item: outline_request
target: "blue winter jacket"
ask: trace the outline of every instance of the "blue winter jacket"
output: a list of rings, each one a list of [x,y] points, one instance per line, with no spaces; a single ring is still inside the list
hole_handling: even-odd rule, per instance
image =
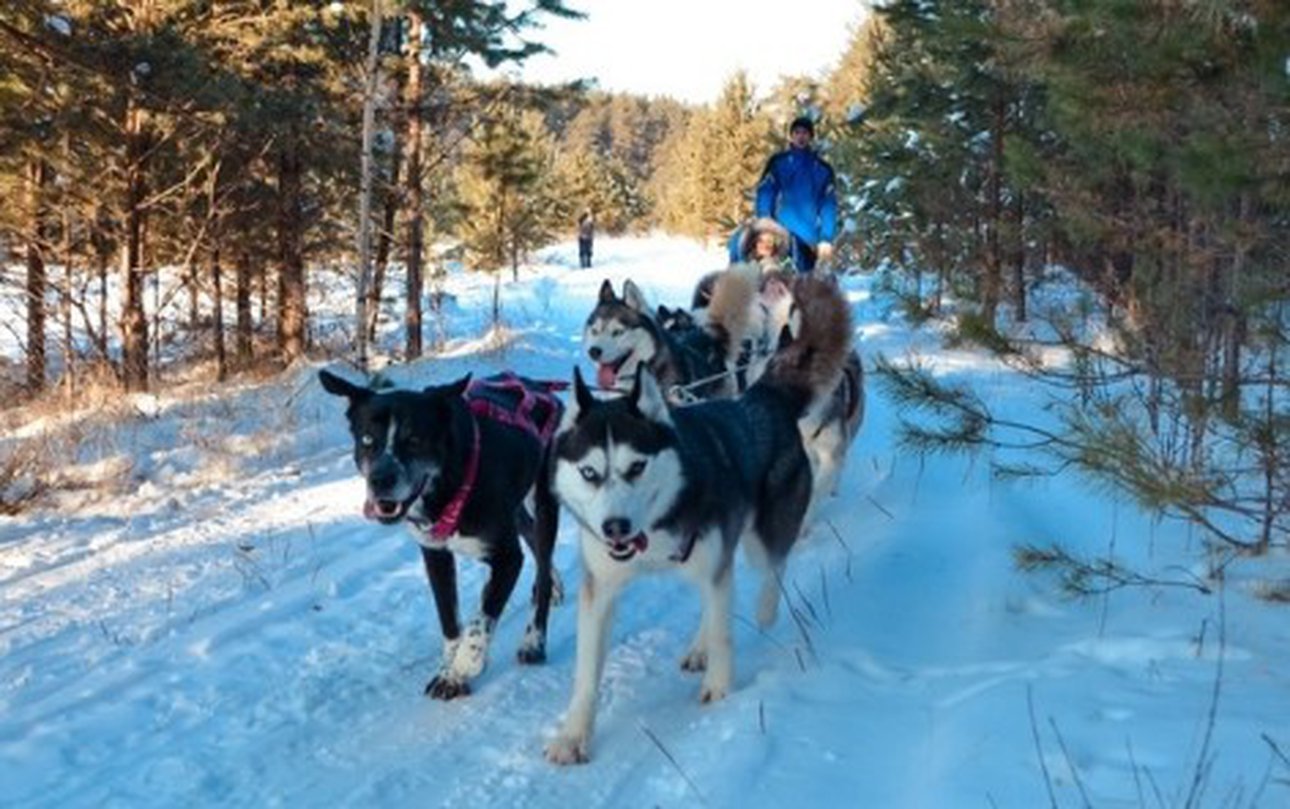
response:
[[[837,208],[832,167],[809,148],[789,148],[774,155],[769,159],[757,187],[756,202],[756,216],[771,216],[792,233],[813,247],[820,241],[833,241],[836,231]]]

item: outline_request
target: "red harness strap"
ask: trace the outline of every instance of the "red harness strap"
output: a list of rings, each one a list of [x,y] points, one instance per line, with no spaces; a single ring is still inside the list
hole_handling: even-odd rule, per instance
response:
[[[429,534],[432,540],[443,542],[456,533],[462,512],[472,492],[477,478],[480,456],[480,432],[478,423],[472,413],[471,420],[473,435],[472,448],[467,460],[465,475],[461,486],[431,526]]]
[[[473,381],[464,394],[471,416],[473,439],[462,484],[430,528],[429,535],[431,539],[443,542],[457,532],[462,513],[476,483],[480,461],[481,449],[479,418],[484,418],[523,430],[544,446],[550,441],[558,424],[562,405],[550,391],[565,389],[568,383],[549,381],[538,383],[542,389],[535,391],[515,374],[507,373],[494,377]],[[520,398],[513,408],[509,408],[486,396],[489,391],[518,394]],[[547,404],[547,414],[540,425],[535,422],[533,410],[541,403]]]

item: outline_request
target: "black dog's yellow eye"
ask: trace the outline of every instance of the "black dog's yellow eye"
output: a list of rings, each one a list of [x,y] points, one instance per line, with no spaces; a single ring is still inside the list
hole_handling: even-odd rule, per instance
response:
[[[375,438],[370,434],[363,434],[360,438],[360,442],[362,446],[366,447],[370,447],[374,446],[375,442]]]
[[[625,480],[631,481],[639,477],[644,471],[647,463],[643,460],[637,460],[630,465],[623,474]]]
[[[578,470],[584,481],[595,484],[601,480],[601,475],[596,469],[590,466],[585,465],[579,467]]]

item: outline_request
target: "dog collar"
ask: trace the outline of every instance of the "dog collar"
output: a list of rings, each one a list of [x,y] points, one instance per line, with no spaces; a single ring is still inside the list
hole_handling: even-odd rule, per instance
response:
[[[472,412],[471,419],[473,433],[472,448],[467,461],[464,479],[461,486],[431,526],[429,533],[431,538],[438,541],[444,541],[457,532],[462,512],[472,492],[476,481],[480,459],[480,431],[477,421]]]

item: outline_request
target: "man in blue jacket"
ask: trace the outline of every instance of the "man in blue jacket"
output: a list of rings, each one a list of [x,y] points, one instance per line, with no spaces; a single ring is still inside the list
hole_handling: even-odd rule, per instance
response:
[[[768,161],[757,187],[755,215],[772,217],[787,229],[791,235],[790,253],[799,272],[811,272],[818,261],[828,262],[832,256],[837,216],[834,171],[811,147],[814,136],[814,125],[810,117],[800,116],[792,122],[789,132],[789,148],[775,154]]]

